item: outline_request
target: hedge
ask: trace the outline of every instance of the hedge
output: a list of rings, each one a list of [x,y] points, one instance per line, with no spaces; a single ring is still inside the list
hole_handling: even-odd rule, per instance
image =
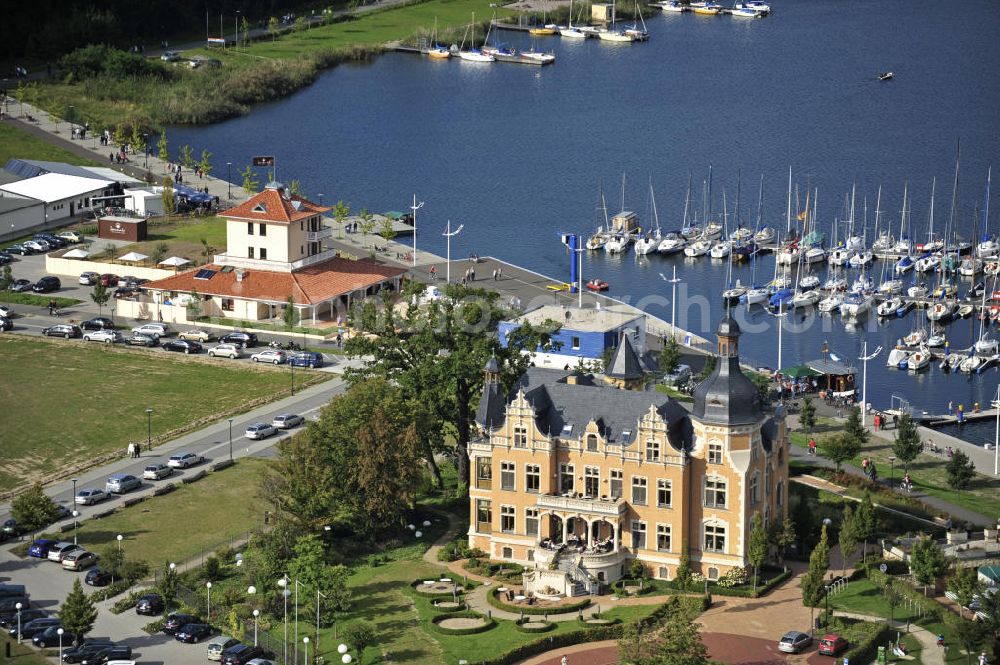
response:
[[[622,579],[612,583],[612,589],[620,595],[645,595],[655,592],[664,593],[668,593],[667,588],[662,586],[659,581],[646,579]],[[625,586],[640,586],[641,582],[641,588],[630,594],[625,590]]]
[[[455,574],[445,574],[440,576],[436,579],[448,578],[459,587],[458,596],[480,585],[472,580],[467,581],[460,579]],[[421,591],[417,589],[425,581],[430,578],[419,578],[410,583],[410,586],[418,596],[426,597],[449,596],[453,595],[451,591],[433,592],[429,592]]]
[[[96,602],[105,601],[126,591],[130,588],[130,584],[124,581],[117,581],[103,588],[94,591],[90,596],[92,600]]]
[[[143,628],[144,631],[151,635],[155,635],[159,633],[163,630],[166,618],[162,618],[145,625]]]
[[[535,634],[547,632],[555,628],[556,624],[552,622],[529,618],[520,619],[515,622],[515,629],[523,633],[530,633]],[[529,627],[525,626],[528,623],[540,623],[543,625],[536,627],[535,626]]]
[[[431,619],[432,625],[437,632],[450,635],[467,635],[481,633],[496,627],[497,623],[495,619],[486,616],[474,611],[467,610],[464,611],[438,615]],[[477,618],[485,621],[482,625],[466,628],[457,628],[451,629],[443,627],[439,624],[443,621],[456,618]]]
[[[832,622],[838,627],[843,637],[849,641],[850,645],[848,649],[843,655],[849,662],[864,663],[870,663],[875,660],[878,646],[890,644],[896,629],[886,623],[882,623],[836,619]]]
[[[111,608],[111,612],[114,614],[119,614],[135,606],[140,598],[148,592],[144,590],[137,590],[130,593],[123,598],[115,602]]]
[[[449,599],[445,598],[436,598],[430,601],[431,609],[437,612],[444,613],[453,613],[461,611],[465,608],[465,600],[460,594],[457,603],[454,607],[441,607],[435,603],[442,601],[447,602],[453,602]]]
[[[573,603],[557,607],[520,606],[507,603],[496,596],[500,593],[499,588],[491,589],[487,595],[487,599],[490,605],[499,609],[516,614],[522,613],[528,615],[565,614],[579,611],[591,605],[591,599],[588,597]]]

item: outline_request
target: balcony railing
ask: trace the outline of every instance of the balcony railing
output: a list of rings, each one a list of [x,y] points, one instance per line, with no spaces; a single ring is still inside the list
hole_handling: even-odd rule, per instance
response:
[[[290,264],[292,270],[298,269],[319,263],[337,257],[337,249],[329,249],[313,255],[303,258],[299,260],[295,261]]]
[[[555,495],[539,495],[536,500],[536,505],[540,508],[546,508],[580,512],[585,512],[603,515],[617,516],[625,510],[625,502],[620,500],[589,498]]]
[[[315,231],[309,231],[305,234],[308,241],[319,241],[323,239],[331,237],[333,233],[333,229],[325,226]]]
[[[275,261],[263,259],[254,259],[228,254],[217,254],[213,256],[213,262],[217,265],[228,265],[237,268],[244,268],[262,270],[276,272],[291,272],[292,268],[292,264],[287,262]]]

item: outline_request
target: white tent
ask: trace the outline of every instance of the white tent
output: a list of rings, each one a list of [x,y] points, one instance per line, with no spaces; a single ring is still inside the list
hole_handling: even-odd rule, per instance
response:
[[[77,259],[83,259],[88,257],[90,253],[87,251],[79,248],[75,248],[64,253],[60,258]]]
[[[126,254],[119,258],[119,261],[126,262],[137,262],[142,261],[150,257],[149,256],[136,252],[130,252]]]
[[[189,263],[191,262],[187,259],[181,257],[173,256],[159,262],[159,265],[164,265],[178,267]]]

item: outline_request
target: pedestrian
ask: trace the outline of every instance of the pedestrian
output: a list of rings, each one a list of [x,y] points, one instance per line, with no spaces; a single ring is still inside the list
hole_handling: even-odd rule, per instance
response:
[[[981,665],[987,665],[988,661],[987,662],[987,657],[985,651],[983,651],[979,656],[978,660],[978,664]]]
[[[893,425],[893,429],[896,429],[898,426],[898,416],[894,414],[892,419]]]
[[[563,665],[568,665],[568,661],[567,656],[563,655],[561,659],[560,664]],[[980,665],[984,665],[983,661],[982,663],[981,661]]]
[[[879,429],[880,416],[876,413],[873,418],[873,423],[875,430]]]
[[[809,455],[814,457],[816,453],[816,448],[817,444],[814,438],[810,438],[808,443]]]
[[[954,411],[953,405],[953,401],[949,401],[948,406],[948,410],[949,414],[952,414]]]
[[[497,269],[497,274],[498,280],[501,279],[502,279],[502,266],[499,266]]]
[[[474,267],[470,269],[470,281],[475,281],[475,269]]]
[[[498,273],[497,269],[494,269],[492,273],[493,281],[497,281],[498,279]]]

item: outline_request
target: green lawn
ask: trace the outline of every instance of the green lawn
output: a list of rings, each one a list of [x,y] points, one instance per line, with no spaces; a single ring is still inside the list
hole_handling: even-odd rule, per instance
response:
[[[146,561],[153,567],[162,566],[165,561],[182,562],[196,557],[203,559],[219,547],[245,537],[250,530],[262,526],[262,510],[256,508],[252,499],[257,494],[257,481],[265,461],[253,458],[242,458],[232,467],[210,473],[203,479],[191,484],[181,484],[177,478],[157,482],[177,482],[178,488],[169,494],[150,498],[136,505],[122,509],[107,518],[85,521],[79,526],[78,539],[86,548],[99,553],[117,545],[116,536],[124,535],[123,544],[127,557]]]
[[[76,165],[98,165],[95,161],[79,156],[62,148],[53,145],[9,123],[2,123],[0,127],[0,167],[12,158],[20,158],[64,162]],[[16,105],[12,105],[9,110],[16,115],[17,110]]]
[[[204,256],[203,238],[212,250],[211,254],[222,253],[226,248],[226,220],[216,216],[194,218],[180,217],[157,221],[150,224],[146,241],[129,245],[128,250],[152,256],[157,246],[166,243],[165,257],[178,256],[189,259],[193,265],[207,262],[212,260],[211,256]],[[99,260],[110,258],[106,251],[106,245],[97,240],[92,248],[92,259]],[[151,260],[134,265],[146,265],[154,267]],[[126,270],[128,266],[122,265],[122,271]],[[119,256],[124,250],[116,250]]]
[[[3,631],[0,642],[9,644],[11,651],[11,658],[6,658],[4,649],[0,649],[0,663],[5,664],[9,663],[12,665],[50,665],[51,661],[47,659],[36,649],[30,647],[30,640],[25,644],[19,644],[8,636],[6,631]]]
[[[908,468],[915,490],[982,514],[991,515],[1000,514],[1000,479],[977,474],[971,487],[966,490],[953,490],[948,486],[944,457],[922,453]],[[872,457],[882,478],[889,478],[891,468],[889,458],[892,454],[890,440],[870,435],[869,442],[865,444],[860,455],[848,462],[859,468],[864,457]],[[841,427],[833,420],[820,418],[814,434],[822,452],[822,438],[838,431]],[[792,443],[801,447],[807,447],[809,435],[800,431],[791,434]],[[903,471],[897,463],[894,476],[898,480],[902,477]]]
[[[147,432],[146,407],[155,409],[151,417],[153,437],[187,427],[196,421],[242,411],[246,403],[289,389],[288,373],[220,363],[189,361],[168,355],[55,340],[31,339],[10,335],[0,337],[0,357],[4,357],[4,370],[0,376],[0,422],[4,444],[0,449],[0,490],[10,489],[113,451],[124,451],[129,440],[146,440]]]

